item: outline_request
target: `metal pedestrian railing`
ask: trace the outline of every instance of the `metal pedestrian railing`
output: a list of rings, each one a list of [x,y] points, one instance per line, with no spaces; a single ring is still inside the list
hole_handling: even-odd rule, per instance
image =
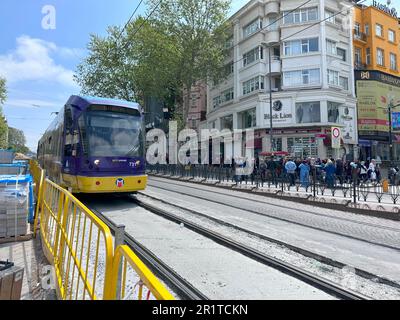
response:
[[[397,205],[400,201],[400,185],[388,184],[388,181],[377,182],[365,181],[356,176],[337,175],[327,176],[318,171],[314,168],[307,177],[303,179],[297,174],[291,176],[279,171],[262,170],[258,169],[254,170],[252,174],[246,175],[239,175],[232,166],[190,165],[158,165],[148,165],[147,167],[149,174],[158,174],[166,176],[185,178],[192,180],[196,179],[206,181],[218,183],[230,183],[239,186],[246,186],[258,190],[268,189],[270,191],[278,192],[283,195],[284,192],[294,191],[301,194],[310,199],[315,199],[318,197],[327,197],[355,204],[364,204],[368,203]]]
[[[45,173],[34,160],[30,164],[36,187],[37,204],[34,231],[36,237],[36,227],[39,227],[43,250],[50,263],[54,266],[56,279],[56,287],[59,298],[66,300],[90,300],[107,299],[105,300],[143,298],[143,291],[147,287],[146,298],[167,299],[173,299],[173,297],[128,246],[119,246],[114,252],[112,235],[109,227],[88,208],[70,193],[45,177]],[[133,280],[137,282],[139,294],[135,295],[128,291]]]

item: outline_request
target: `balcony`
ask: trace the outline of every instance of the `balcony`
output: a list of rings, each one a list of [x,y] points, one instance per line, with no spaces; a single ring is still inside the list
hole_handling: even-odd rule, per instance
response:
[[[355,62],[355,70],[366,70],[367,68],[367,64],[359,62]]]
[[[270,0],[265,6],[265,15],[272,14],[278,14],[280,13],[280,9],[279,2],[278,0]]]
[[[271,72],[272,76],[274,74],[280,74],[281,72],[281,61],[279,56],[271,56],[271,71],[270,73],[269,67],[269,63],[267,63],[267,74],[268,76]]]
[[[270,28],[265,31],[265,42],[267,45],[271,45],[276,44],[280,42],[280,33],[278,28],[276,28],[270,29]]]
[[[358,30],[354,30],[353,35],[354,33],[354,39],[357,40],[364,42],[368,41],[367,40],[367,35],[365,33],[357,31]]]

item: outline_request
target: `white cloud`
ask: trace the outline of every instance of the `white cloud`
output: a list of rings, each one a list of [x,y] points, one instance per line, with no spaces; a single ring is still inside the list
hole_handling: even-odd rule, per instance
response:
[[[73,80],[73,76],[74,72],[56,63],[51,55],[58,54],[64,56],[74,54],[76,49],[62,48],[51,42],[27,36],[22,36],[17,39],[17,48],[12,52],[5,55],[0,55],[0,75],[5,76],[9,83],[15,83],[21,81],[44,81],[61,84],[62,85],[76,88],[77,84]]]

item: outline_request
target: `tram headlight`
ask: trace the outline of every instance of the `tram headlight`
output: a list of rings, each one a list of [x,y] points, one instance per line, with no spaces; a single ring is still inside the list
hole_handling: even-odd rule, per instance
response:
[[[97,167],[100,163],[100,160],[95,160],[94,163]]]

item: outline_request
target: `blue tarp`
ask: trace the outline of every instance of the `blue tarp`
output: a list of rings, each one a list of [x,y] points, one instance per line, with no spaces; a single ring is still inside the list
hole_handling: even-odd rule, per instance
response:
[[[31,175],[0,175],[0,185],[5,185],[5,186],[21,184],[22,185],[28,185],[29,190],[28,221],[29,223],[33,223],[34,219],[34,207],[33,186],[33,180]]]

